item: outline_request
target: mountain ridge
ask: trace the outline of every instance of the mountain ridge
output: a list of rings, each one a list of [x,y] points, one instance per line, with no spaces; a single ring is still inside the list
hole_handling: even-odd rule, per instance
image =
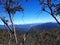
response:
[[[41,29],[42,30],[46,30],[56,28],[60,27],[59,26],[57,23],[53,22],[48,22],[46,23],[39,23],[31,24],[19,25],[15,25],[16,30],[24,31],[25,32],[30,31],[30,29],[35,28]],[[0,28],[5,28],[4,25],[0,25]]]

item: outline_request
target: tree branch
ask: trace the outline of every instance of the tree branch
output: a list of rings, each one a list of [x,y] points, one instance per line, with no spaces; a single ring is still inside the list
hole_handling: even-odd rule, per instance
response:
[[[14,33],[13,32],[9,26],[8,25],[6,21],[6,20],[1,17],[0,18],[2,21],[7,27],[10,31],[10,32]]]
[[[59,25],[60,25],[60,23],[56,17],[55,17],[52,9],[48,3],[48,6],[51,12],[51,16],[56,20]]]

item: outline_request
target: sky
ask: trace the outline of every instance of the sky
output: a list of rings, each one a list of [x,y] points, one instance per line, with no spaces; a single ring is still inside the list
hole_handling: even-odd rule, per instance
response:
[[[21,4],[21,5],[24,9],[24,11],[22,12],[16,12],[13,19],[14,24],[28,24],[37,23],[41,23],[52,22],[56,22],[52,16],[47,13],[42,11],[41,8],[40,3],[36,0],[30,0],[27,2],[24,0],[20,0],[22,1]],[[0,15],[1,16],[2,15],[3,16],[4,15],[8,17],[6,14],[6,13],[1,12]],[[3,23],[0,19],[0,24],[4,24]],[[59,15],[58,18],[59,19],[60,19]],[[2,11],[2,10],[1,9],[1,11]]]

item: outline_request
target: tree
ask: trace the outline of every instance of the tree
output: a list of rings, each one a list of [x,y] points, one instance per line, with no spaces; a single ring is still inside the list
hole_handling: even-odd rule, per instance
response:
[[[23,11],[23,9],[20,5],[20,4],[19,0],[0,0],[0,7],[4,6],[3,7],[3,9],[7,12],[6,15],[8,12],[9,17],[7,18],[10,18],[6,20],[4,17],[0,16],[0,18],[2,21],[6,26],[9,30],[10,32],[10,36],[12,32],[13,34],[14,32],[14,38],[15,36],[16,45],[18,43],[17,39],[16,32],[13,21],[13,17],[17,10],[18,11]],[[10,29],[9,24],[8,22],[9,20],[12,26]],[[4,10],[3,12],[5,13]]]
[[[40,3],[42,7],[42,10],[50,14],[56,21],[60,26],[60,23],[56,17],[59,15],[60,17],[60,2],[59,4],[58,0],[39,0]],[[56,2],[56,3],[55,4],[55,2]],[[48,9],[50,10],[47,10]]]

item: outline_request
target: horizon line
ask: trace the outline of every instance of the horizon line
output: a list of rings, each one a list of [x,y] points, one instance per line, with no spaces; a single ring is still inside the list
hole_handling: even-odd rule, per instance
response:
[[[13,24],[16,25],[22,25],[33,24],[37,24],[39,23],[29,23],[21,24],[23,23],[19,24]],[[58,23],[56,22],[42,22],[39,24],[45,23]],[[0,24],[0,25],[4,25],[5,24]],[[9,25],[11,25],[10,23]]]

